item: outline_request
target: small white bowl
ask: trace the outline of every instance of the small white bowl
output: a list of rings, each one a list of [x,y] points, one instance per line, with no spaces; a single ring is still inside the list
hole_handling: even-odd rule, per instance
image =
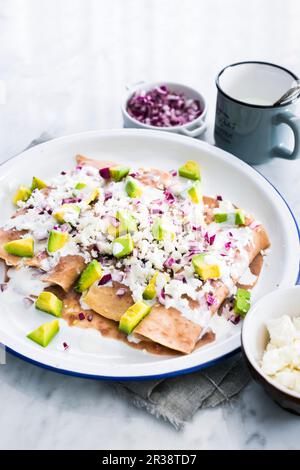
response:
[[[129,87],[122,101],[122,111],[124,122],[124,128],[138,128],[155,130],[159,130],[182,134],[191,137],[198,137],[204,133],[207,127],[205,120],[207,112],[207,105],[203,96],[199,92],[192,88],[178,83],[170,82],[139,82],[139,83]],[[143,123],[130,116],[127,110],[127,103],[134,93],[143,90],[148,91],[154,88],[163,85],[168,86],[172,91],[182,93],[189,98],[198,100],[203,110],[201,115],[197,118],[183,125],[166,127],[161,127],[149,125]]]
[[[254,379],[261,384],[270,396],[282,407],[297,414],[300,414],[300,394],[285,387],[276,382],[262,371],[260,366],[260,362],[269,340],[269,335],[266,325],[267,321],[274,318],[278,318],[286,314],[292,317],[300,316],[300,285],[289,288],[276,290],[261,298],[249,311],[243,323],[242,330],[242,348],[251,373]]]

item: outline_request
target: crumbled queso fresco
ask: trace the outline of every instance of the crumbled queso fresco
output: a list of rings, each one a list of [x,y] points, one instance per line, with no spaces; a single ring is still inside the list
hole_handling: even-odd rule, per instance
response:
[[[270,339],[263,356],[261,365],[263,372],[269,376],[278,383],[290,389],[300,393],[300,317],[291,318],[288,314],[279,318],[270,320],[267,324],[268,332],[269,330]]]
[[[253,241],[253,231],[248,227],[237,227],[230,215],[235,209],[232,203],[219,197],[219,209],[208,208],[203,203],[195,204],[188,195],[188,190],[194,182],[178,176],[177,172],[170,172],[170,183],[168,187],[144,185],[142,179],[133,174],[142,190],[138,198],[129,197],[125,190],[125,179],[118,182],[102,178],[96,168],[88,166],[77,166],[74,170],[62,173],[53,179],[46,181],[48,188],[41,190],[36,189],[26,202],[19,202],[20,214],[6,223],[5,229],[27,230],[34,239],[36,254],[47,250],[47,239],[50,231],[54,226],[59,230],[69,231],[70,236],[68,241],[61,249],[49,254],[42,262],[42,270],[49,271],[56,265],[62,256],[71,255],[82,255],[86,263],[96,258],[100,261],[105,275],[110,273],[112,281],[117,281],[129,287],[135,302],[142,300],[142,294],[152,276],[159,271],[156,281],[157,300],[167,308],[174,307],[192,321],[201,324],[206,324],[211,314],[205,296],[212,290],[211,280],[202,281],[196,276],[191,262],[192,256],[198,253],[206,253],[206,262],[219,265],[221,274],[220,281],[228,288],[230,296],[236,292],[235,282],[248,268],[248,255],[247,250]],[[131,232],[134,248],[130,255],[119,259],[115,257],[122,247],[112,243],[115,237],[112,228],[118,227],[117,211],[126,211],[132,215],[136,221],[137,229]],[[76,212],[70,209],[65,211],[63,225],[58,225],[53,215],[63,204],[74,204],[80,209]],[[229,213],[228,220],[222,223],[206,223],[206,215],[215,211]],[[157,240],[153,235],[151,229],[159,217],[164,233],[163,240]],[[89,197],[95,189],[99,191],[98,197],[93,203],[89,203]],[[191,308],[189,299],[199,302],[199,308],[195,309]],[[85,185],[82,189],[74,189],[78,183]],[[153,173],[152,182],[157,177]]]

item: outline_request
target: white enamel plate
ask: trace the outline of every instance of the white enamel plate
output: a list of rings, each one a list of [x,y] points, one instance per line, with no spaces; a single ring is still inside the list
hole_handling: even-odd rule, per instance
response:
[[[276,288],[292,286],[297,281],[299,265],[298,254],[299,240],[297,226],[288,206],[273,186],[251,167],[229,154],[203,142],[165,132],[136,130],[114,130],[99,132],[89,132],[57,139],[35,147],[4,163],[0,168],[1,213],[0,226],[14,210],[10,201],[18,184],[29,184],[33,175],[46,179],[65,169],[71,169],[74,165],[74,156],[79,153],[95,158],[130,164],[135,167],[150,166],[171,170],[177,168],[188,159],[198,160],[202,166],[204,193],[208,195],[222,194],[225,198],[253,213],[266,227],[272,246],[257,285],[253,292],[253,301]],[[26,334],[42,323],[49,320],[47,314],[31,309],[27,310],[22,302],[9,302],[0,295],[0,340],[10,351],[35,364],[60,372],[92,378],[129,380],[163,377],[186,373],[212,364],[237,350],[240,346],[240,328],[236,327],[231,336],[220,339],[186,356],[171,357],[152,355],[132,348],[116,340],[104,338],[96,331],[67,326],[61,319],[61,331],[45,350],[26,338]],[[71,347],[67,351],[63,350],[63,341]]]

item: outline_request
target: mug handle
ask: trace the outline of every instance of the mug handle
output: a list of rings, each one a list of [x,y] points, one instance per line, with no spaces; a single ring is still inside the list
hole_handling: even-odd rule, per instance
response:
[[[278,114],[275,118],[275,124],[277,125],[281,124],[285,124],[289,126],[293,132],[294,136],[294,147],[291,152],[285,145],[281,144],[273,148],[273,152],[274,156],[287,159],[294,159],[299,156],[300,144],[300,117],[295,116],[294,114],[289,111]]]
[[[186,128],[182,128],[181,131],[181,133],[186,135],[187,136],[195,138],[202,134],[206,129],[207,127],[207,125],[204,120],[200,120],[200,125],[190,130]]]

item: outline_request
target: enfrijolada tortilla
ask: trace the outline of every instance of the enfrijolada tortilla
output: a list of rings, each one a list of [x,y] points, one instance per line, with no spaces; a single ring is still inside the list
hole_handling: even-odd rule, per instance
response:
[[[261,223],[245,211],[219,195],[211,197],[203,196],[201,171],[197,162],[188,161],[177,170],[165,171],[152,168],[132,168],[109,161],[98,161],[78,155],[75,170],[63,171],[56,177],[45,181],[33,176],[31,187],[21,186],[16,193],[13,200],[18,209],[0,230],[0,257],[10,267],[8,277],[15,278],[13,270],[28,280],[33,279],[40,281],[40,290],[31,288],[29,281],[27,295],[35,299],[35,307],[56,317],[29,334],[27,338],[45,347],[59,331],[59,317],[66,319],[71,324],[96,328],[104,335],[113,332],[112,336],[134,346],[144,348],[152,352],[174,352],[188,354],[198,347],[215,339],[216,318],[225,325],[233,325],[248,312],[250,304],[249,288],[256,283],[259,263],[255,263],[255,276],[248,268],[256,257],[269,246],[268,236]],[[17,288],[11,279],[0,295]]]

